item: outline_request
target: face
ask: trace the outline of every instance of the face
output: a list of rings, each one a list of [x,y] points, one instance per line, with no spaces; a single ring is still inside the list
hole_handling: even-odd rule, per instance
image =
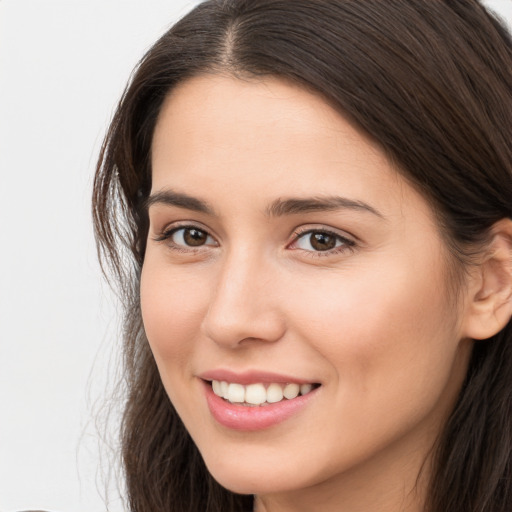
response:
[[[455,304],[448,283],[448,256],[429,205],[394,169],[383,153],[319,97],[277,79],[243,81],[221,76],[204,76],[191,79],[172,91],[164,104],[155,131],[152,150],[153,181],[149,205],[150,228],[141,281],[141,301],[145,330],[167,393],[214,476],[222,485],[237,492],[270,495],[328,486],[341,489],[344,481],[400,470],[416,479],[415,461],[421,464],[452,406],[465,374],[467,359],[461,328],[465,301]]]

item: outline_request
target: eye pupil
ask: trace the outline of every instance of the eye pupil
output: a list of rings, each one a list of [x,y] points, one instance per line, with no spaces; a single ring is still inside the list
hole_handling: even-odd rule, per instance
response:
[[[183,238],[186,244],[190,246],[200,246],[206,244],[207,236],[206,232],[193,228],[189,228],[184,230]]]
[[[317,232],[311,234],[310,239],[310,243],[313,248],[319,251],[324,251],[332,249],[336,246],[336,241],[335,237],[326,233]]]

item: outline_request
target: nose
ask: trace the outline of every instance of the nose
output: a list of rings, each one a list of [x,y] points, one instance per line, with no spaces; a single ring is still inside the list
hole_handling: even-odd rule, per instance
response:
[[[228,348],[235,348],[253,341],[274,342],[280,339],[285,331],[285,323],[276,293],[277,268],[272,270],[272,265],[264,263],[261,258],[232,254],[222,265],[212,293],[209,307],[203,321],[203,332],[212,340],[219,345]]]

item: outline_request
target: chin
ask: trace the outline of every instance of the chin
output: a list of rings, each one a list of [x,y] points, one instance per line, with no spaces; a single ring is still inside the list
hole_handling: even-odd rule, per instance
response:
[[[312,483],[307,481],[307,476],[303,472],[293,473],[281,466],[274,463],[262,465],[258,463],[253,463],[249,460],[242,460],[241,462],[228,460],[224,457],[224,460],[206,461],[207,468],[215,480],[225,488],[232,492],[239,494],[261,495],[285,492],[304,487],[308,487]]]
[[[217,482],[223,487],[236,494],[249,495],[265,495],[289,491],[293,491],[294,487],[285,485],[282,482],[274,480],[267,475],[267,476],[261,478],[257,475],[251,475],[249,474],[243,477],[239,475],[223,474],[219,477],[214,473],[211,474]]]

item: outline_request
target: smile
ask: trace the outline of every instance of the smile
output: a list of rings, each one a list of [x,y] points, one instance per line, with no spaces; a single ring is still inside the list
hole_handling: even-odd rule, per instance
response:
[[[234,404],[238,404],[251,407],[263,406],[280,402],[284,400],[291,400],[297,398],[299,395],[304,396],[311,392],[317,385],[306,383],[302,384],[292,383],[283,384],[279,383],[272,383],[268,384],[258,383],[244,385],[237,383],[224,381],[212,380],[211,385],[215,395]]]
[[[298,415],[312,402],[322,386],[318,383],[296,382],[287,382],[279,376],[272,379],[270,374],[259,374],[259,378],[254,374],[249,373],[230,377],[231,371],[211,372],[219,374],[215,380],[212,375],[207,377],[203,375],[201,379],[208,408],[214,420],[219,424],[231,430],[246,431],[255,431],[270,428],[290,418]],[[260,377],[263,381],[258,382]]]

